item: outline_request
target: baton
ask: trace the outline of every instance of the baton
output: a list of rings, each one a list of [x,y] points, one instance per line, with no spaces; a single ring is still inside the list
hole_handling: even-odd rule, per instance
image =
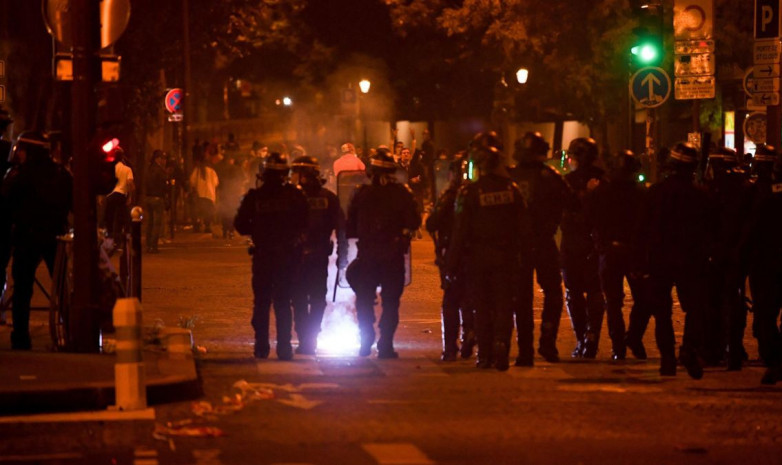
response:
[[[340,275],[340,270],[338,266],[335,278],[332,302],[335,302],[336,300],[337,289],[338,287]]]

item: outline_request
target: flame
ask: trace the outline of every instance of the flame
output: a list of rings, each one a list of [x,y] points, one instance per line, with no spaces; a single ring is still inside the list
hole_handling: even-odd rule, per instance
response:
[[[334,303],[329,302],[325,313],[321,327],[321,331],[318,337],[318,351],[319,355],[337,356],[356,355],[360,345],[359,331],[355,315],[354,297],[351,297],[347,302],[341,301]]]

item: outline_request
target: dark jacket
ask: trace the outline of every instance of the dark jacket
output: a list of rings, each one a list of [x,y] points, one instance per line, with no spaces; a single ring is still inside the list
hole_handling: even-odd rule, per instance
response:
[[[359,186],[349,204],[346,229],[348,238],[358,238],[358,256],[369,259],[388,260],[404,255],[409,246],[411,234],[421,226],[421,218],[412,194],[408,186],[396,183],[382,184],[373,181],[373,184]]]
[[[563,256],[571,253],[580,254],[589,254],[595,249],[591,237],[592,226],[588,216],[583,207],[584,201],[588,193],[588,186],[591,180],[603,180],[604,170],[590,164],[567,174],[564,179],[570,188],[570,192],[566,201],[561,227],[562,231],[562,240],[561,247]]]
[[[242,200],[234,221],[235,228],[240,234],[251,236],[257,252],[274,251],[284,253],[300,247],[307,227],[308,217],[308,207],[307,200],[301,189],[288,183],[282,184],[266,183],[259,188],[250,190]]]
[[[531,163],[520,163],[509,171],[510,176],[517,184],[527,204],[532,231],[533,239],[549,239],[555,235],[562,219],[564,203],[570,192],[561,175],[551,167],[541,162],[533,162]]]
[[[165,197],[168,193],[168,176],[164,169],[154,162],[150,166],[148,172],[146,173],[145,188],[145,195],[149,197]]]
[[[308,223],[303,251],[305,255],[322,256],[327,256],[331,254],[333,246],[331,239],[332,232],[336,233],[340,246],[338,250],[340,258],[344,260],[346,252],[346,246],[344,239],[345,216],[341,208],[336,194],[321,186],[311,189],[304,189],[308,204]]]

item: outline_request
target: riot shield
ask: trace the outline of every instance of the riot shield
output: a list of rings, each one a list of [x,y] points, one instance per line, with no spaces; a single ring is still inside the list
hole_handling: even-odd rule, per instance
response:
[[[340,172],[337,178],[337,195],[341,206],[346,216],[348,213],[348,208],[351,200],[355,192],[361,185],[370,183],[370,179],[363,170],[358,171],[344,171]],[[348,244],[347,259],[348,265],[357,257],[357,238],[348,238]],[[409,285],[412,279],[411,270],[411,253],[409,247],[408,251],[405,255],[405,286]],[[342,271],[338,276],[337,281],[340,288],[351,288]],[[396,174],[398,181],[404,179],[406,182],[407,175],[404,170],[398,170]]]
[[[447,188],[450,182],[449,169],[452,162],[449,160],[444,160],[438,159],[433,162],[433,172],[435,187],[435,202]]]

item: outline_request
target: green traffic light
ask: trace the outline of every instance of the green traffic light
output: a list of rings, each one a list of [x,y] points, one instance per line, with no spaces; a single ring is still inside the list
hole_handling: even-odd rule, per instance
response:
[[[649,63],[653,62],[658,58],[659,54],[657,47],[652,44],[646,43],[632,47],[631,52],[633,55],[637,56],[642,63]]]

